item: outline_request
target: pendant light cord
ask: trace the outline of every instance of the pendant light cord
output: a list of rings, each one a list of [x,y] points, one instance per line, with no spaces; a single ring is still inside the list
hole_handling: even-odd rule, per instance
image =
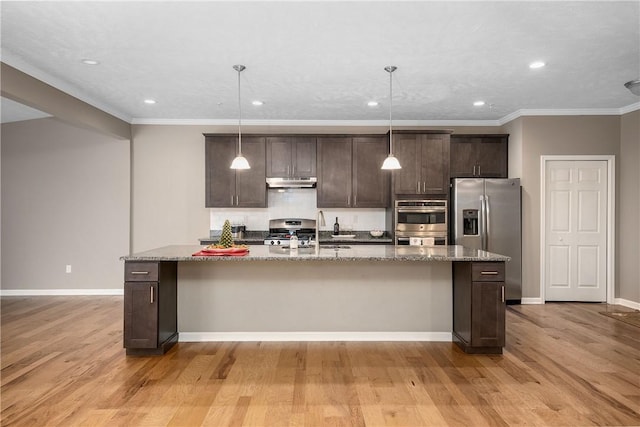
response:
[[[241,144],[241,119],[242,115],[241,100],[241,94],[240,89],[241,81],[240,76],[241,72],[244,68],[245,67],[240,68],[240,67],[237,68],[238,74],[238,102],[239,110],[238,131],[238,146],[239,150],[238,155],[242,157]]]
[[[389,108],[389,125],[390,131],[389,129],[390,135],[389,134],[390,145],[390,150],[389,152],[391,156],[393,153],[393,148],[392,127],[392,78],[392,74],[394,70],[393,68],[389,67],[390,85],[390,98],[389,103],[390,101]]]
[[[392,94],[392,88],[393,82],[392,73],[398,68],[395,66],[388,66],[383,69],[388,72],[390,77],[389,92],[390,93],[389,98],[389,143],[390,141],[389,150],[389,156],[393,156],[393,148],[392,125],[392,105],[393,101]]]

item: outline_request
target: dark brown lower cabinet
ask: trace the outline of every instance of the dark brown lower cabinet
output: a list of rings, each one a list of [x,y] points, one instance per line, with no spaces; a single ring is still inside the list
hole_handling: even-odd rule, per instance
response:
[[[505,343],[505,314],[504,279],[505,275],[504,262],[453,262],[453,340],[467,353],[501,354]]]
[[[177,322],[177,262],[125,262],[124,302],[124,345],[127,355],[158,355],[163,354],[171,348],[178,340]]]

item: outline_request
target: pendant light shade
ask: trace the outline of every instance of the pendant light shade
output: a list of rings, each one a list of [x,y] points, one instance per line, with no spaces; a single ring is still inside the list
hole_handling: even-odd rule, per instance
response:
[[[392,154],[390,153],[383,163],[381,169],[386,170],[402,169],[398,159]]]
[[[240,153],[233,160],[230,167],[232,169],[250,169],[250,166],[247,159]]]
[[[635,95],[640,96],[640,79],[636,80],[633,80],[626,83],[624,85],[629,91]]]
[[[238,151],[237,155],[233,160],[230,167],[232,169],[250,169],[250,166],[246,158],[242,155],[241,128],[241,116],[242,118],[241,109],[240,82],[240,74],[246,67],[243,65],[234,65],[233,68],[237,71],[238,75],[238,104],[239,108],[238,131]]]
[[[389,111],[389,154],[382,164],[381,169],[386,170],[390,170],[401,169],[401,166],[397,158],[393,154],[393,146],[392,123],[392,73],[398,68],[395,66],[388,66],[384,68],[389,74],[390,80]]]

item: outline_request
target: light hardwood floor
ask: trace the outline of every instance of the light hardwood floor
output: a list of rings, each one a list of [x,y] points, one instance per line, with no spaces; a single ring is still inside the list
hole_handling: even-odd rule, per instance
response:
[[[378,426],[485,426],[526,425],[547,426],[640,425],[640,329],[598,314],[613,307],[600,304],[551,304],[507,308],[507,344],[504,355],[480,356],[465,355],[452,343],[416,342],[180,343],[163,357],[126,357],[122,345],[122,297],[2,297],[1,302],[2,361],[1,380],[1,424],[32,426],[93,426],[136,425],[159,426],[238,425],[343,426],[355,425]]]

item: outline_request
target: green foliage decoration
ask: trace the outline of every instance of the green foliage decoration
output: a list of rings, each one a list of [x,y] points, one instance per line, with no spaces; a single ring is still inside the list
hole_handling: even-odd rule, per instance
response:
[[[219,245],[225,248],[233,247],[234,243],[232,235],[231,226],[229,220],[225,220],[220,238],[218,244]]]

